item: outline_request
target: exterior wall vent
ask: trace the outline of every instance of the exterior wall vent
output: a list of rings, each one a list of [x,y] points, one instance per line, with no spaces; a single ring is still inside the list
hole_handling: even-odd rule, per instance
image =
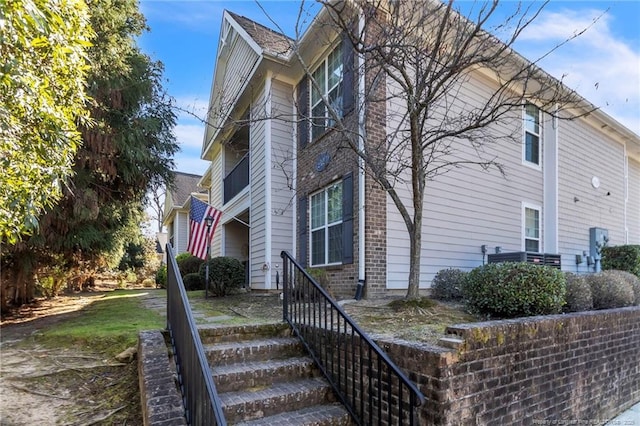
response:
[[[524,262],[554,267],[554,268],[561,269],[561,255],[557,254],[552,254],[529,252],[513,252],[509,253],[488,254],[488,263],[517,262]]]

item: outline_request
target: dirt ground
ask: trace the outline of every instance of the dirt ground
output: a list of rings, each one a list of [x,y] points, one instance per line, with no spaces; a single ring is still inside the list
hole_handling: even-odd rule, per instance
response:
[[[3,319],[0,325],[0,426],[63,425],[83,426],[94,425],[142,425],[139,401],[136,363],[121,364],[112,359],[103,359],[87,348],[59,349],[54,352],[39,345],[34,337],[39,331],[80,314],[82,308],[104,296],[105,291],[114,290],[108,286],[69,296],[63,296],[50,300],[40,300]],[[364,330],[377,336],[393,337],[436,344],[447,325],[475,320],[458,306],[439,303],[410,306],[392,304],[397,298],[345,302],[343,308]],[[282,315],[282,303],[278,294],[264,294],[253,292],[217,298],[196,297],[191,303],[198,323],[214,321],[224,323],[281,321]],[[145,306],[165,312],[164,290],[151,289],[143,301]],[[114,392],[120,394],[117,400],[126,400],[127,404],[115,406],[107,404]]]
[[[112,291],[115,287],[107,285],[94,290],[56,298],[39,300],[3,317],[0,326],[0,426],[61,425],[77,426],[100,425],[138,425],[142,423],[137,382],[137,372],[135,363],[121,364],[114,359],[106,359],[87,348],[67,348],[52,350],[39,345],[35,337],[42,330],[79,315],[83,308],[104,296],[105,292]],[[113,400],[125,400],[125,404],[113,406]]]

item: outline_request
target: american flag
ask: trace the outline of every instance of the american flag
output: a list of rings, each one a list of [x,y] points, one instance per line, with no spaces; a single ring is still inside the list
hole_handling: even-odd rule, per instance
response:
[[[215,231],[217,225],[222,214],[222,212],[194,197],[191,197],[190,218],[190,234],[187,249],[188,252],[202,259],[206,259],[207,247],[210,243]],[[209,237],[207,241],[207,227],[205,219],[209,216],[213,218],[212,225],[209,231]]]

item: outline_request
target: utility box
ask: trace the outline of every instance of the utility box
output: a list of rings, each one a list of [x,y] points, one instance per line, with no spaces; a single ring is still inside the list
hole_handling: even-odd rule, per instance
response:
[[[608,235],[608,230],[603,228],[593,227],[589,229],[589,252],[590,256],[594,259],[595,267],[595,272],[600,272],[601,268],[601,254],[602,248],[606,246],[609,240]]]
[[[603,228],[593,227],[589,229],[590,239],[589,237],[590,256],[594,257],[598,261],[601,257],[601,250],[608,242],[608,230]]]
[[[513,252],[509,253],[488,254],[488,263],[519,262],[525,262],[540,265],[550,266],[561,270],[561,256],[558,254],[553,254],[530,252]]]

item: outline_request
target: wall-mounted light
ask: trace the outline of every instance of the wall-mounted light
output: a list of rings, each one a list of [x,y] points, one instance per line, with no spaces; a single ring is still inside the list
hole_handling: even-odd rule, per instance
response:
[[[573,198],[574,203],[576,203],[580,201],[578,197],[574,196],[574,200]]]
[[[502,252],[502,248],[500,246],[496,246],[495,249],[495,253],[498,254]]]

